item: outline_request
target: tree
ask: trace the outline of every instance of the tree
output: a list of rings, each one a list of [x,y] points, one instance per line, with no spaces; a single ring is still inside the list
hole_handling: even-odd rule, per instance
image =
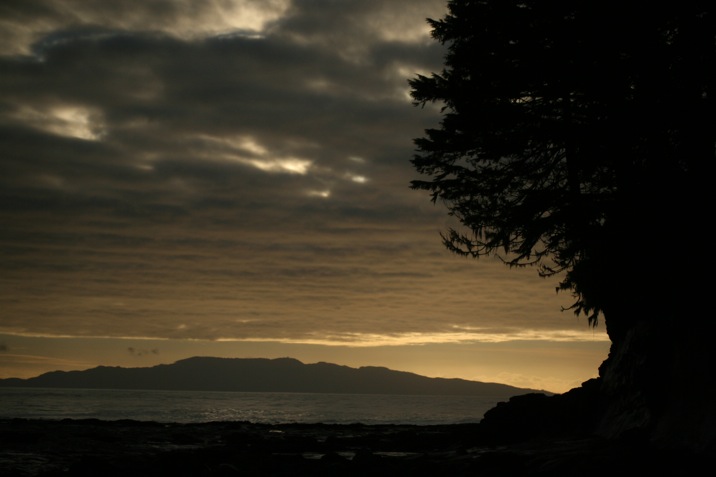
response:
[[[666,375],[663,367],[704,365],[702,333],[714,330],[705,299],[708,286],[695,272],[695,264],[707,270],[714,262],[705,246],[704,225],[713,211],[710,182],[716,144],[716,20],[711,3],[626,1],[621,3],[557,0],[451,0],[445,18],[429,21],[434,39],[448,47],[442,72],[409,80],[416,106],[435,102],[443,106],[440,128],[425,130],[425,136],[414,141],[418,149],[412,161],[419,174],[429,178],[412,181],[412,188],[430,192],[433,202],[443,202],[464,227],[445,231],[442,242],[455,253],[476,257],[497,254],[510,266],[537,266],[541,275],[561,275],[560,289],[574,294],[573,310],[595,326],[602,315],[613,345],[602,374],[630,375],[627,392],[642,395],[651,417],[660,413],[664,400],[653,406],[654,381]],[[697,347],[668,351],[663,342],[676,337]],[[634,331],[648,335],[647,344],[634,346]],[[713,372],[705,371],[697,376],[713,384]],[[628,363],[647,359],[649,370]],[[622,352],[643,354],[622,359]],[[684,370],[672,369],[674,380]]]

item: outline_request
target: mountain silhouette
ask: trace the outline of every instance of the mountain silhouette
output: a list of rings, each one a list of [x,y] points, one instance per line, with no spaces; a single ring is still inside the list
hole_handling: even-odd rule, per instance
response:
[[[382,394],[439,395],[465,395],[488,396],[507,399],[512,396],[536,392],[553,394],[546,391],[520,388],[498,383],[487,383],[454,378],[431,378],[412,373],[371,366],[356,368],[323,362],[308,365],[292,358],[267,359],[263,358],[237,358],[193,357],[172,363],[142,368],[129,368],[101,366],[83,371],[53,371],[28,379],[12,378],[0,379],[0,387],[51,387],[72,388],[218,391]]]

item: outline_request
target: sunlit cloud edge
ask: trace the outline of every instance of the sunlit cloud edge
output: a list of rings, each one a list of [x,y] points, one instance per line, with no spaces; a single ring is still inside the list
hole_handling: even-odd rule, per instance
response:
[[[78,335],[4,331],[0,329],[0,334],[37,338],[60,339],[96,339],[204,342],[260,342],[297,345],[310,345],[363,348],[368,347],[391,347],[439,344],[463,344],[521,342],[529,341],[536,342],[608,342],[609,338],[604,332],[589,330],[582,331],[568,330],[542,330],[527,329],[500,333],[490,332],[456,332],[426,333],[414,332],[387,334],[365,333],[345,333],[321,336],[281,337],[240,337],[194,338],[155,336],[142,336]]]

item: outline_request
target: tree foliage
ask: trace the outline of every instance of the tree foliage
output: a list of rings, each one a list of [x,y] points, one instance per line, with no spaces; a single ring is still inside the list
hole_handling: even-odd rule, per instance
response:
[[[496,254],[513,266],[537,265],[542,275],[561,274],[560,288],[575,294],[574,310],[596,325],[599,314],[622,308],[634,312],[663,291],[678,301],[685,294],[690,252],[698,249],[711,194],[706,180],[713,164],[716,135],[714,108],[716,55],[713,7],[707,2],[601,2],[578,0],[451,0],[444,18],[430,21],[433,37],[447,47],[443,71],[409,80],[415,104],[437,103],[443,107],[440,128],[425,130],[425,136],[415,140],[417,151],[411,162],[425,179],[412,181],[412,188],[430,192],[433,202],[441,201],[465,227],[444,232],[443,241],[451,251],[474,257]]]

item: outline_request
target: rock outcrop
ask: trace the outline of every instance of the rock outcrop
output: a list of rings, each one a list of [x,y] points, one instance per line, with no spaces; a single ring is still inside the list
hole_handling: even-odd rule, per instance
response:
[[[479,434],[485,443],[505,445],[531,440],[596,436],[612,440],[625,440],[666,449],[704,454],[716,453],[716,351],[710,344],[713,334],[702,329],[680,326],[665,327],[662,323],[640,321],[612,342],[609,356],[600,367],[600,375],[561,395],[547,396],[535,393],[514,397],[487,412],[479,426]]]

